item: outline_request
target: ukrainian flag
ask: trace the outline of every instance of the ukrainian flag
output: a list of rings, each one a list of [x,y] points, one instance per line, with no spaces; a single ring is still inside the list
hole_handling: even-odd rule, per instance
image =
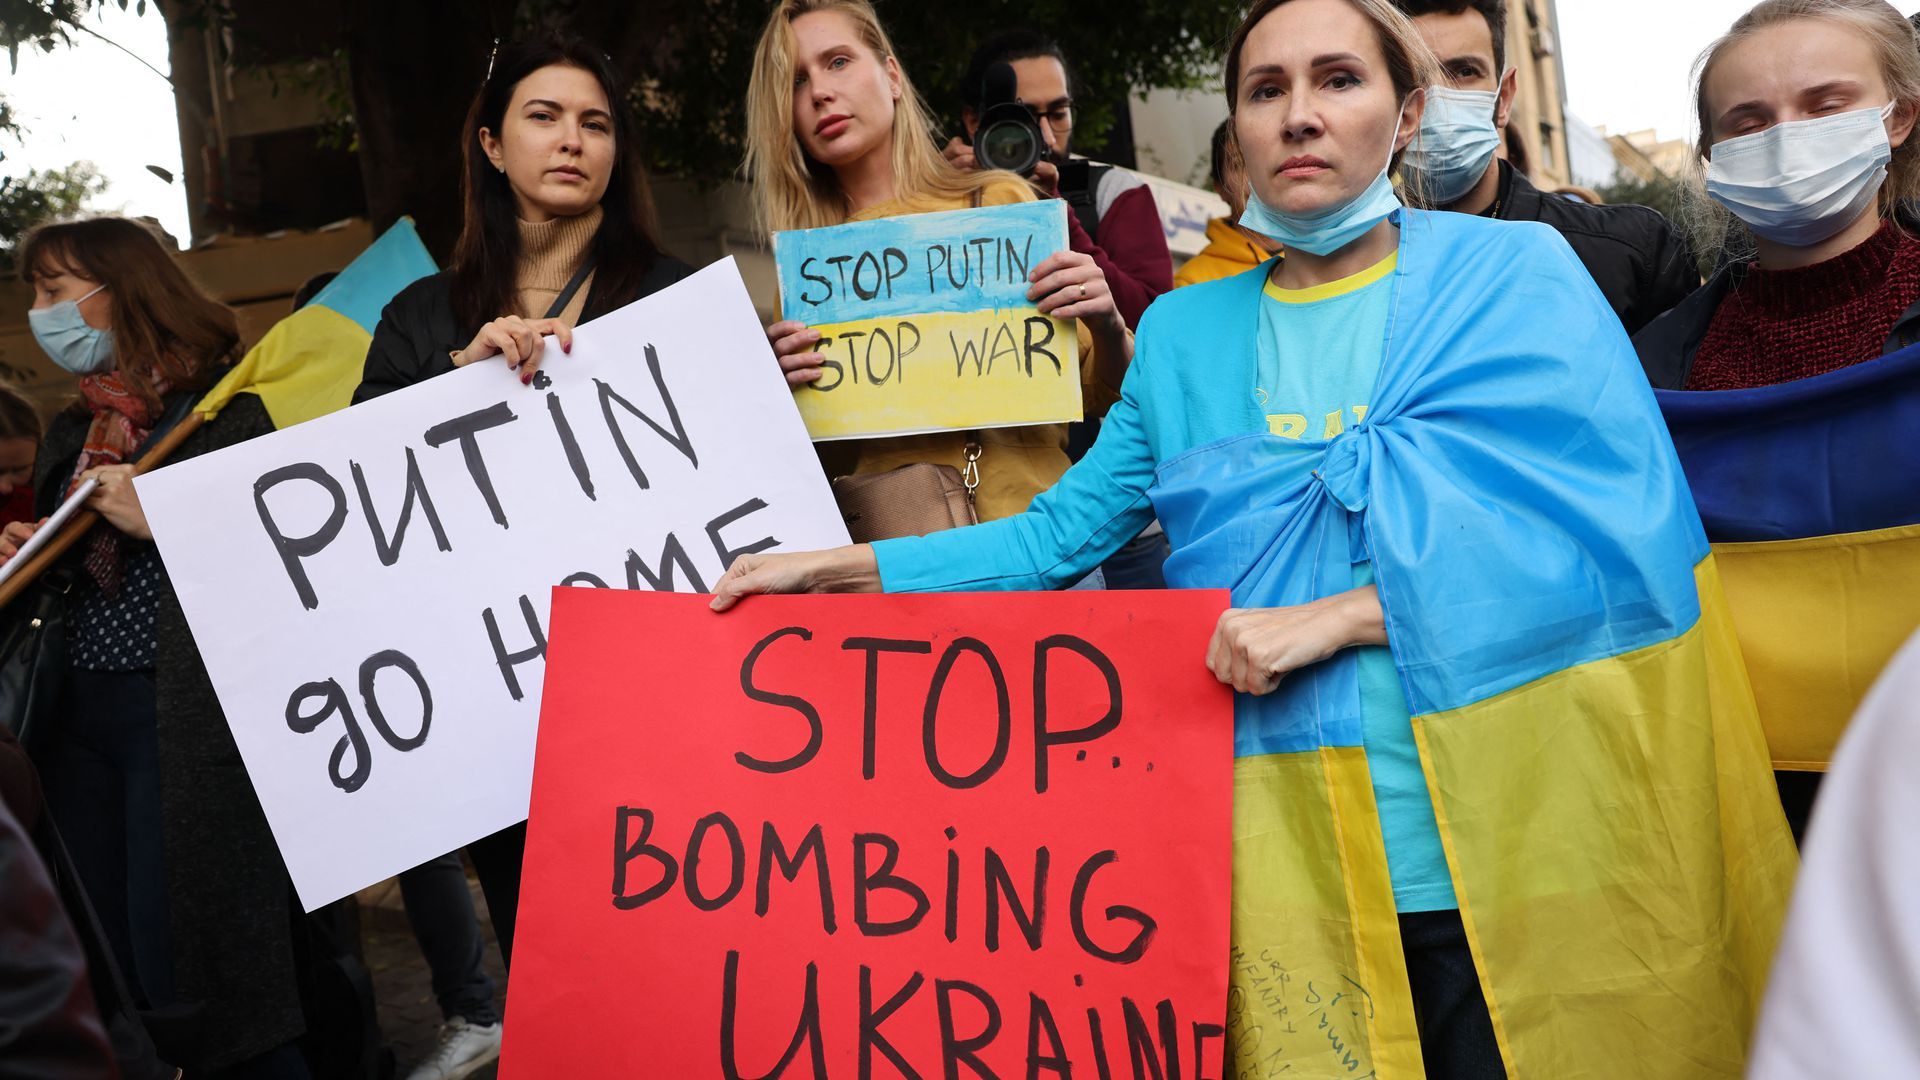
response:
[[[257,393],[277,428],[282,429],[346,407],[362,377],[366,354],[382,310],[401,289],[438,269],[417,234],[411,218],[402,218],[347,266],[305,306],[278,322],[200,402],[195,411],[210,420],[239,392]]]
[[[1775,768],[1823,772],[1850,717],[1899,645],[1920,626],[1920,345],[1865,363],[1806,379],[1756,389],[1706,392],[1660,391],[1656,393],[1713,547]]]
[[[1164,569],[1175,587],[1229,587],[1236,608],[1300,605],[1351,588],[1354,563],[1370,561],[1462,918],[1509,1076],[1547,1080],[1739,1077],[1795,866],[1715,558],[1629,341],[1569,250],[1550,230],[1406,212],[1385,361],[1366,421],[1329,440],[1248,434],[1202,445],[1161,463],[1150,496],[1175,548]],[[1351,649],[1287,675],[1270,695],[1236,697],[1235,845],[1228,1075],[1417,1078],[1425,1074],[1362,729],[1356,657]],[[1250,307],[1261,276],[1245,274],[1196,297],[1218,296],[1218,326]],[[1240,389],[1241,369],[1207,375]]]

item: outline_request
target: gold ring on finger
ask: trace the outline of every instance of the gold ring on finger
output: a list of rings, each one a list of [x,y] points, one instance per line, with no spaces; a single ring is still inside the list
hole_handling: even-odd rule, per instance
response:
[[[1086,286],[1083,282],[1078,285],[1078,295],[1080,299],[1085,299],[1088,294]]]

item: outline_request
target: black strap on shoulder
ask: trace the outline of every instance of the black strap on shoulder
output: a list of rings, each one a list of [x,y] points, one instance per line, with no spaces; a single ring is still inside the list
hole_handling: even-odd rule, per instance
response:
[[[1098,204],[1098,190],[1104,175],[1112,170],[1114,166],[1090,161],[1087,166],[1085,174],[1085,183],[1068,190],[1063,188],[1061,195],[1071,208],[1088,235],[1097,239],[1099,225],[1101,217]]]
[[[544,317],[548,319],[557,318],[568,306],[577,292],[595,269],[595,261],[591,256],[583,261],[581,265],[556,297]]]
[[[128,461],[135,462],[141,460],[150,448],[157,445],[168,433],[188,416],[203,396],[203,391],[170,395],[174,399],[168,403],[162,415]]]

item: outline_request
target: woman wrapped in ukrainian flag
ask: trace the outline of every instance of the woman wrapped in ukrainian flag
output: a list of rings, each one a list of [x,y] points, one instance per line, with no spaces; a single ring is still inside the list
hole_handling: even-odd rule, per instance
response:
[[[1868,689],[1904,641],[1920,626],[1920,338],[1920,42],[1908,20],[1885,0],[1764,0],[1736,20],[1696,64],[1694,104],[1701,131],[1692,195],[1697,247],[1720,267],[1702,288],[1635,335],[1634,343],[1664,413],[1724,580],[1789,823],[1802,834],[1830,757]]]
[[[1163,295],[1141,322],[1136,359],[1094,449],[1023,514],[980,526],[823,552],[743,557],[717,586],[716,609],[758,592],[1060,588],[1077,580],[1157,514],[1173,543],[1168,582],[1233,592],[1204,661],[1236,690],[1235,872],[1228,1050],[1232,1076],[1655,1078],[1738,1077],[1795,861],[1713,562],[1675,453],[1624,331],[1566,243],[1547,227],[1404,208],[1388,177],[1418,126],[1434,60],[1390,0],[1260,0],[1230,41],[1225,86],[1252,193],[1244,224],[1283,243],[1288,254],[1245,274]]]

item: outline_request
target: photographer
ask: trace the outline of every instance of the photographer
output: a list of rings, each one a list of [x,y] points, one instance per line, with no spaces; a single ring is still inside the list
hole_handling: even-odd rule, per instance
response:
[[[1135,328],[1149,303],[1171,289],[1172,260],[1152,192],[1138,177],[1115,167],[1069,156],[1075,112],[1064,55],[1052,40],[1034,30],[1018,29],[999,35],[976,48],[963,79],[961,119],[966,136],[949,140],[944,152],[948,160],[961,169],[1001,167],[1006,163],[983,164],[977,160],[974,143],[990,106],[1004,102],[989,100],[989,73],[998,63],[1010,66],[1015,77],[1003,93],[1029,110],[1045,148],[1026,174],[1044,193],[1066,199],[1076,212],[1068,217],[1070,249],[1092,257],[1105,275],[1127,327]]]

